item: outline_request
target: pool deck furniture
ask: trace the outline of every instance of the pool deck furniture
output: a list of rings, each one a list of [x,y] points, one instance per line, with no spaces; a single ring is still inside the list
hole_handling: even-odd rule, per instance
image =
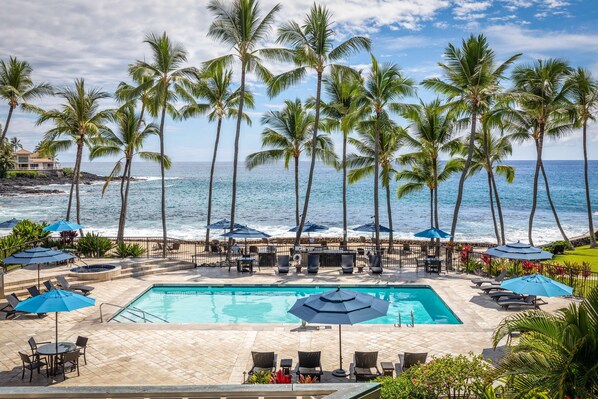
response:
[[[20,301],[17,296],[13,293],[6,295],[5,299],[6,299],[8,303],[0,309],[0,312],[5,313],[6,319],[13,318],[19,315],[28,314],[30,313],[15,310],[16,306],[18,305]]]
[[[39,375],[42,367],[46,367],[46,376],[49,377],[48,370],[48,366],[46,362],[39,357],[33,356],[28,355],[21,352],[18,352],[20,356],[22,364],[22,370],[21,379],[24,379],[26,370],[29,370],[30,374],[29,382],[32,382],[33,372],[36,369]]]
[[[485,283],[493,284],[499,284],[506,278],[507,270],[505,269],[495,278],[476,278],[471,280],[472,283],[478,286],[480,286]]]
[[[355,377],[356,381],[368,381],[376,378],[382,375],[380,371],[377,366],[378,352],[377,351],[373,352],[354,352],[353,362],[350,366],[350,375]]]
[[[37,348],[37,351],[40,356],[44,356],[48,358],[49,362],[49,371],[50,375],[56,375],[58,371],[57,367],[60,361],[59,357],[65,353],[72,352],[77,350],[76,344],[69,342],[50,342]]]
[[[277,355],[273,352],[260,352],[252,351],[251,353],[252,355],[253,365],[248,374],[251,375],[256,372],[265,371],[275,372],[277,363]]]
[[[288,255],[282,255],[278,257],[277,262],[278,274],[288,274],[290,267],[290,256]]]
[[[237,258],[236,259],[237,267],[237,271],[240,272],[246,272],[253,273],[253,263],[256,259],[252,257],[239,257]]]
[[[68,369],[71,372],[77,371],[77,376],[80,376],[79,363],[80,356],[80,352],[77,348],[75,350],[63,353],[57,358],[56,368],[62,371],[63,381],[66,380],[66,375]]]
[[[539,306],[547,303],[543,301],[538,301],[536,295],[529,295],[525,297],[518,299],[498,299],[498,303],[503,309],[508,310],[510,306],[519,307],[517,308],[523,307],[539,309]]]
[[[388,376],[393,377],[394,375],[395,367],[394,363],[390,362],[381,362],[380,365],[382,370],[383,376]]]
[[[293,361],[291,358],[284,358],[286,359],[281,359],[280,364],[280,368],[285,375],[290,375]]]
[[[317,379],[318,383],[323,373],[321,363],[321,352],[319,351],[308,352],[302,351],[298,351],[298,363],[296,367],[296,373],[299,377],[304,376],[309,376]]]
[[[321,267],[340,267],[342,263],[342,255],[348,255],[353,257],[353,263],[356,264],[357,252],[353,250],[331,249],[327,247],[315,246],[302,246],[300,251],[295,251],[302,254],[302,266],[306,266],[310,255],[318,255],[319,261]]]
[[[428,258],[424,258],[424,269],[426,273],[433,273],[440,274],[442,267],[442,262],[439,258],[433,257],[426,257]]]
[[[417,364],[424,364],[426,361],[428,353],[418,353],[404,352],[404,355],[399,354],[399,357],[401,368],[404,371]]]
[[[58,283],[61,287],[64,290],[73,292],[78,291],[82,293],[82,294],[86,296],[90,294],[90,292],[94,290],[94,287],[83,285],[71,285],[66,278],[62,275],[57,275],[55,277]]]
[[[54,290],[58,288],[53,284],[51,280],[47,280],[43,282],[43,284],[47,291]]]
[[[488,296],[494,300],[497,301],[500,299],[514,299],[523,298],[524,296],[520,294],[515,293],[511,291],[498,291],[496,292],[492,292],[488,293]]]
[[[504,288],[499,285],[494,284],[490,284],[490,285],[479,287],[484,293],[489,293],[495,291],[510,291]]]
[[[76,341],[75,344],[80,353],[80,356],[82,356],[84,360],[85,365],[87,365],[86,356],[86,350],[88,341],[88,337],[78,336]]]
[[[353,256],[343,254],[341,258],[341,270],[343,274],[352,274],[354,269],[354,260]]]
[[[30,297],[34,297],[40,295],[41,293],[38,288],[37,286],[30,286],[32,287],[28,287],[27,289],[28,293],[29,291]]]
[[[315,274],[318,273],[320,265],[320,258],[318,254],[310,254],[309,253],[308,258],[307,272],[311,274]]]
[[[382,256],[380,255],[375,255],[370,258],[370,271],[374,274],[381,274],[383,273],[382,260]]]

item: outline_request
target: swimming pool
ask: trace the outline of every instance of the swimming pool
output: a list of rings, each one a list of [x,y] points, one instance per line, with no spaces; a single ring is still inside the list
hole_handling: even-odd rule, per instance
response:
[[[124,322],[141,322],[140,317],[134,317],[144,312],[147,319],[153,322],[186,323],[300,323],[299,319],[287,312],[298,298],[327,291],[336,288],[332,286],[242,286],[238,285],[220,286],[190,285],[156,285],[147,290],[114,317],[111,321]],[[410,323],[412,311],[415,324],[463,324],[431,287],[427,286],[399,286],[395,287],[362,286],[358,287],[341,287],[370,294],[391,302],[386,316],[362,324],[397,324],[400,312],[403,324]]]

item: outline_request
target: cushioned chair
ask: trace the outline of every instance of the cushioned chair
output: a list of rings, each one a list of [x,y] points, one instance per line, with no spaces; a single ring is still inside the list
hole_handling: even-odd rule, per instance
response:
[[[309,376],[315,378],[319,381],[321,376],[323,373],[321,365],[321,351],[313,352],[306,352],[298,351],[298,363],[296,369],[296,374],[300,376]]]
[[[320,259],[319,254],[309,254],[308,257],[308,261],[307,272],[310,273],[318,273],[320,264]]]
[[[417,364],[425,364],[427,357],[427,353],[414,353],[406,352],[401,356],[399,353],[399,357],[402,370],[406,370],[411,367]]]
[[[352,366],[352,370],[351,375],[354,375],[356,380],[368,381],[379,377],[381,373],[377,366],[378,352],[355,352]]]
[[[382,256],[380,255],[374,255],[370,257],[370,269],[373,275],[374,274],[379,274],[383,273],[382,260]]]
[[[257,352],[251,351],[252,355],[253,365],[248,374],[250,375],[256,372],[263,371],[268,371],[275,372],[277,363],[277,355],[273,352]]]
[[[343,274],[352,274],[354,269],[354,265],[353,256],[351,255],[342,255],[341,258],[341,269]]]
[[[280,274],[286,274],[289,272],[290,264],[290,256],[288,255],[284,255],[282,256],[278,256],[277,260],[278,272]]]

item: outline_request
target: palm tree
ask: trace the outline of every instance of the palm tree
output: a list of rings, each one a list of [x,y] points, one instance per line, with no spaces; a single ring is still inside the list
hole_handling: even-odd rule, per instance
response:
[[[582,141],[584,157],[584,178],[588,219],[590,242],[590,248],[596,248],[596,237],[594,232],[592,211],[590,195],[588,168],[587,143],[587,127],[588,121],[596,121],[594,114],[598,109],[598,81],[592,77],[590,72],[582,68],[578,68],[570,78],[571,95],[571,99],[576,110],[577,125],[582,128]]]
[[[598,376],[596,359],[598,358],[598,289],[594,288],[581,304],[572,304],[553,313],[537,310],[530,310],[518,313],[504,319],[494,331],[493,342],[495,348],[504,337],[515,331],[525,331],[511,348],[506,358],[502,361],[497,370],[500,375],[514,379],[514,388],[522,393],[537,387],[545,390],[549,397],[557,399],[598,397]]]
[[[353,71],[348,67],[335,64],[362,50],[369,50],[371,43],[370,39],[360,36],[351,37],[334,47],[335,31],[331,28],[332,22],[332,14],[324,7],[314,4],[301,25],[293,21],[287,22],[280,27],[277,42],[291,47],[292,59],[297,68],[283,73],[271,79],[268,85],[268,91],[271,96],[275,96],[283,90],[301,81],[306,75],[309,70],[315,71],[317,77],[314,126],[312,134],[312,148],[315,148],[320,124],[321,92],[323,74],[328,67]],[[295,245],[299,245],[300,239],[307,216],[317,153],[313,152],[311,158],[310,168],[302,215],[296,234]]]
[[[60,109],[54,109],[42,112],[37,120],[36,126],[48,121],[54,122],[54,127],[47,131],[44,136],[40,147],[53,153],[65,150],[75,145],[77,149],[75,165],[73,169],[73,176],[67,208],[66,220],[70,220],[72,203],[73,189],[75,190],[76,202],[76,221],[80,224],[80,205],[79,184],[83,147],[89,147],[104,132],[109,130],[106,124],[113,116],[113,110],[100,110],[100,102],[110,97],[109,94],[97,88],[86,90],[84,78],[74,80],[74,88],[66,87],[56,92],[56,96],[61,98],[64,102]]]
[[[225,69],[221,66],[217,66],[211,70],[199,74],[181,88],[179,95],[187,104],[179,110],[180,117],[186,119],[206,114],[210,122],[217,121],[216,135],[210,171],[207,217],[207,226],[211,224],[213,180],[222,124],[224,119],[237,117],[240,98],[240,89],[232,90],[233,71],[229,69]],[[245,91],[245,106],[253,109],[254,103],[252,93]],[[210,235],[209,227],[206,231],[205,247],[206,251],[209,249]],[[243,117],[248,125],[251,125],[251,119],[244,112]]]
[[[349,138],[351,145],[355,147],[358,153],[348,154],[347,163],[351,169],[348,174],[348,181],[352,184],[368,176],[375,175],[377,165],[380,166],[379,178],[386,193],[388,221],[390,230],[389,237],[389,253],[393,253],[393,228],[390,187],[390,183],[397,173],[393,163],[402,145],[405,134],[404,129],[396,125],[389,117],[387,113],[383,113],[379,117],[373,116],[368,120],[362,122],[358,130],[359,139]],[[379,230],[379,226],[375,227]]]
[[[149,76],[143,75],[141,76],[131,76],[134,83],[134,85],[125,82],[121,82],[118,86],[115,95],[116,100],[124,104],[132,104],[135,108],[138,100],[141,104],[140,112],[138,120],[141,128],[141,124],[145,119],[145,112],[149,107],[151,111],[147,113],[151,115],[156,115],[157,113],[156,109],[151,109],[152,105],[152,95],[151,91],[153,84],[152,80]]]
[[[415,92],[413,81],[403,75],[398,67],[394,64],[379,64],[375,57],[371,56],[372,65],[362,88],[362,93],[366,102],[367,112],[373,116],[375,137],[374,142],[374,213],[376,251],[380,251],[379,228],[379,191],[378,187],[379,169],[379,142],[382,126],[387,115],[385,116],[387,108],[398,113],[402,107],[396,101]]]
[[[171,116],[177,115],[173,104],[177,99],[176,88],[196,72],[195,68],[182,67],[187,60],[187,53],[182,45],[172,42],[164,31],[163,35],[148,34],[143,42],[150,46],[152,54],[152,59],[151,63],[139,60],[129,67],[129,71],[136,82],[142,82],[147,84],[148,99],[151,104],[147,110],[154,116],[160,116],[159,138],[160,146],[161,194],[161,213],[163,236],[162,248],[164,258],[166,255],[167,239],[166,211],[164,137],[164,125],[167,111]]]
[[[102,189],[102,196],[111,181],[121,175],[120,189],[121,205],[117,238],[119,242],[123,241],[126,218],[133,157],[138,156],[144,160],[160,162],[161,153],[142,151],[144,144],[150,137],[159,135],[159,127],[153,123],[145,125],[140,119],[141,115],[136,115],[134,105],[126,105],[117,112],[114,118],[118,128],[117,134],[110,130],[104,130],[101,134],[100,140],[91,148],[90,159],[108,156],[120,156]],[[170,168],[170,161],[166,155],[164,161],[165,168]],[[139,130],[141,125],[144,130]]]
[[[238,108],[234,147],[233,170],[231,202],[230,229],[234,229],[235,217],[238,159],[240,132],[243,117],[246,89],[246,76],[247,72],[253,72],[262,80],[266,82],[271,78],[270,72],[263,66],[261,57],[280,59],[284,59],[284,52],[279,49],[267,48],[257,48],[260,43],[267,39],[274,21],[275,16],[280,8],[280,4],[275,5],[267,14],[263,14],[258,0],[234,0],[228,5],[219,0],[211,0],[207,8],[215,15],[215,19],[209,27],[208,36],[212,37],[233,49],[233,53],[214,59],[205,63],[206,70],[212,69],[220,66],[225,67],[231,65],[236,57],[240,65],[240,83]]]
[[[550,194],[549,183],[543,166],[542,155],[544,140],[548,137],[558,138],[570,131],[573,125],[573,119],[570,114],[570,104],[567,97],[570,93],[570,86],[567,81],[571,73],[571,69],[566,61],[558,59],[549,59],[545,60],[538,60],[530,65],[518,65],[513,72],[514,94],[521,108],[521,112],[507,115],[516,132],[514,137],[521,139],[532,138],[535,143],[537,156],[533,187],[532,206],[529,219],[528,232],[529,242],[533,245],[532,231],[535,212],[537,203],[538,182],[540,170],[544,179],[547,197],[558,227],[564,240],[572,247],[562,227]]]
[[[312,154],[312,146],[311,133],[313,129],[314,115],[306,110],[300,99],[294,101],[285,100],[283,109],[279,111],[271,111],[263,116],[261,122],[266,128],[262,133],[262,146],[271,148],[248,155],[245,166],[250,170],[257,166],[277,161],[283,158],[285,167],[288,169],[291,158],[294,162],[295,208],[296,225],[300,224],[299,201],[299,160],[302,153]],[[326,134],[319,134],[316,143],[316,156],[326,164],[332,165],[336,164],[337,159],[330,136]]]
[[[454,239],[463,192],[464,185],[473,157],[476,126],[478,117],[488,106],[493,97],[500,92],[499,84],[506,70],[521,54],[514,55],[501,64],[497,64],[494,51],[488,46],[487,39],[482,35],[477,36],[472,35],[467,39],[462,41],[462,48],[457,48],[451,44],[445,49],[444,56],[447,61],[439,64],[443,71],[445,80],[438,78],[427,79],[422,82],[423,86],[434,90],[447,96],[454,108],[470,114],[470,127],[468,153],[460,179],[451,228],[451,243]]]
[[[321,101],[321,109],[322,113],[326,118],[326,126],[327,130],[335,130],[340,132],[343,137],[342,157],[343,183],[342,191],[343,199],[343,245],[347,244],[347,163],[346,159],[347,153],[347,146],[349,135],[358,125],[364,109],[364,99],[361,93],[361,78],[353,73],[342,69],[334,68],[329,75],[323,78],[324,88],[328,101]]]
[[[29,103],[30,100],[44,96],[53,94],[53,89],[51,85],[47,83],[43,83],[34,85],[31,77],[32,69],[28,62],[24,61],[20,61],[15,57],[10,57],[7,64],[4,60],[0,60],[0,97],[7,101],[9,108],[7,118],[0,139],[0,145],[3,145],[14,110],[20,105],[21,109],[28,112],[34,111],[39,113],[40,109],[34,106]]]

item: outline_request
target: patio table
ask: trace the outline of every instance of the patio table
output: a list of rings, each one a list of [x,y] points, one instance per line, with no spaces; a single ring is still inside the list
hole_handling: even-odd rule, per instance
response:
[[[47,356],[49,360],[49,367],[51,375],[56,375],[56,370],[55,368],[57,363],[56,358],[61,355],[65,353],[74,351],[77,348],[75,344],[71,342],[58,342],[58,344],[52,342],[38,347],[37,353],[42,356]]]
[[[253,263],[255,259],[256,258],[250,257],[238,257],[240,258],[236,258],[237,264],[237,271],[240,272],[248,271],[253,274]]]

